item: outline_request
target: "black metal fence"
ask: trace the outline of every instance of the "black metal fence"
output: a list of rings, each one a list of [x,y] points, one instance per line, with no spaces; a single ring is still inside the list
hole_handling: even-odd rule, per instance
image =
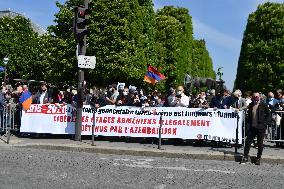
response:
[[[0,126],[1,140],[3,140],[7,143],[9,143],[10,139],[11,133],[19,133],[20,126],[21,120],[21,115],[22,113],[21,108],[16,106],[16,104],[8,104],[8,105],[1,108],[0,109]]]

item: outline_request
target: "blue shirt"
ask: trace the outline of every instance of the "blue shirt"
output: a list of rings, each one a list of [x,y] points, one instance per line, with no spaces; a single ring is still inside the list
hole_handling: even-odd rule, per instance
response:
[[[273,108],[279,101],[277,99],[273,98],[267,98],[267,104],[272,106]]]

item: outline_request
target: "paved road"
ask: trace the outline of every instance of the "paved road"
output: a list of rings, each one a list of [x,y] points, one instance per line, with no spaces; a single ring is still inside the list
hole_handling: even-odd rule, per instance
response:
[[[125,189],[130,188],[140,189],[149,188],[157,189],[176,188],[257,188],[284,188],[284,165],[277,165],[263,164],[259,166],[251,164],[245,165],[241,165],[235,162],[225,161],[199,160],[172,159],[166,158],[156,158],[129,156],[124,156],[73,152],[31,149],[0,146],[0,188],[86,188],[113,188],[117,189],[121,188]]]

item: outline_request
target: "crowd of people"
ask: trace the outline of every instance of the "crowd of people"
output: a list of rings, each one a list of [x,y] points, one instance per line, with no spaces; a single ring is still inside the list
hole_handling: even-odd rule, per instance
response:
[[[156,90],[147,93],[144,89],[133,86],[119,86],[112,84],[105,88],[100,88],[94,87],[88,90],[84,81],[84,93],[83,104],[98,108],[108,105],[123,106],[150,107],[176,107],[199,108],[228,109],[232,109],[237,112],[245,109],[247,113],[246,119],[249,126],[245,148],[243,163],[248,162],[248,155],[251,144],[257,135],[258,157],[257,155],[258,165],[263,149],[263,141],[266,131],[266,126],[271,122],[270,116],[274,115],[273,119],[275,124],[272,128],[274,132],[272,139],[280,139],[275,132],[281,125],[281,118],[280,114],[274,113],[275,111],[284,109],[284,96],[281,89],[276,90],[275,93],[269,91],[266,96],[263,92],[244,92],[244,94],[238,89],[231,93],[227,90],[215,91],[214,89],[206,91],[201,91],[195,95],[190,94],[186,94],[184,87],[179,85],[177,88],[170,88],[167,94],[162,93]],[[17,83],[15,87],[8,85],[3,85],[0,95],[0,116],[2,120],[3,110],[6,107],[15,106],[18,111],[16,124],[20,124],[20,113],[22,109],[19,99],[24,92],[30,91],[32,95],[32,104],[46,104],[44,105],[55,104],[60,108],[60,104],[70,104],[76,107],[78,102],[78,94],[74,94],[69,86],[64,86],[61,90],[53,85],[42,82],[38,88],[38,90],[30,89],[28,85],[24,85]],[[3,121],[0,122],[2,127]]]
[[[183,86],[179,86],[176,88],[170,88],[167,94],[163,94],[157,90],[147,93],[145,91],[134,86],[125,87],[118,87],[115,83],[105,88],[99,88],[95,87],[91,89],[84,88],[84,95],[83,104],[93,106],[97,108],[107,105],[126,106],[149,107],[177,107],[200,108],[205,108],[226,109],[233,108],[237,110],[245,110],[252,101],[252,92],[245,92],[243,96],[241,91],[237,89],[232,93],[224,89],[218,92],[214,90],[202,91],[195,95],[190,94],[186,94]],[[73,94],[71,88],[65,85],[60,91],[56,86],[42,82],[38,90],[31,90],[33,104],[71,104],[76,107],[78,99],[77,94]],[[8,104],[16,104],[20,107],[19,99],[23,92],[31,89],[26,85],[22,85],[18,83],[15,87],[8,85],[2,87],[2,91],[0,94],[0,109],[1,109]],[[284,98],[282,90],[278,89],[275,93],[270,92],[266,95],[260,92],[260,100],[266,103],[270,110],[283,110]]]
[[[252,92],[246,92],[242,96],[242,92],[238,89],[231,93],[227,90],[224,89],[217,93],[214,89],[207,91],[202,91],[196,95],[189,95],[185,94],[184,86],[178,86],[176,89],[172,88],[169,89],[168,94],[163,94],[159,91],[155,90],[147,94],[143,89],[139,89],[133,86],[125,87],[121,89],[117,89],[117,86],[114,84],[105,89],[93,88],[93,95],[87,92],[85,96],[84,104],[88,104],[92,105],[96,107],[101,107],[107,105],[127,106],[148,107],[177,107],[200,108],[205,108],[226,109],[233,108],[236,110],[245,110],[252,101]],[[265,102],[271,110],[283,110],[284,98],[282,94],[282,90],[277,90],[276,93],[270,92],[266,95],[260,92],[260,101]],[[73,103],[76,101],[73,97]]]

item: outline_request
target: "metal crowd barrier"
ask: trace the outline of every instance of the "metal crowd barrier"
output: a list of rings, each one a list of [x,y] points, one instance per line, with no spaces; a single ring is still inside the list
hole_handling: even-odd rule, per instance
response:
[[[11,133],[18,132],[20,128],[21,114],[21,109],[17,108],[15,104],[8,104],[8,105],[1,108],[0,109],[0,128],[1,140],[6,141],[4,142],[9,143],[10,139]]]
[[[276,142],[277,145],[281,144],[279,143],[284,143],[283,129],[284,129],[283,121],[284,116],[283,118],[284,111],[276,110],[278,111],[272,111],[271,114],[271,123],[267,125],[267,131],[265,141],[272,142]]]
[[[20,129],[21,119],[22,110],[14,104],[8,104],[8,105],[2,108],[2,110],[0,107],[0,139],[3,140],[8,143],[10,139],[11,133],[15,133],[19,132]],[[272,111],[271,114],[272,119],[271,123],[267,125],[266,137],[265,137],[264,141],[271,142],[275,142],[277,146],[281,146],[278,144],[284,144],[284,111]],[[248,132],[249,126],[247,123],[247,111],[243,111],[243,121],[242,123],[238,123],[236,129],[236,136],[238,135],[239,129],[242,131],[242,142],[243,146],[245,144],[245,140]],[[237,139],[236,144],[237,146],[237,141],[241,139]]]
[[[277,148],[278,147],[282,145],[280,144],[284,145],[284,111],[282,110],[278,110],[276,111],[272,111],[271,114],[271,122],[267,125],[266,134],[264,140],[264,141],[274,143],[276,143]],[[247,123],[247,113],[246,111],[244,112],[245,116],[243,120],[244,121],[242,125],[243,135],[243,145],[245,144],[245,140],[248,132],[249,126]]]

